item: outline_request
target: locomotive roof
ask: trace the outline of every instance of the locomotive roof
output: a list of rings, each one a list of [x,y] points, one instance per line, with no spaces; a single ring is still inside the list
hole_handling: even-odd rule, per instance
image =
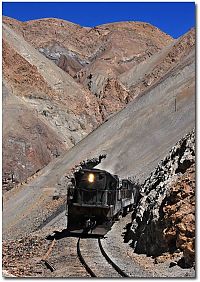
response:
[[[92,168],[91,169],[87,168],[84,168],[80,170],[77,172],[83,171],[87,172],[91,172],[104,173],[111,176],[112,177],[116,178],[115,175],[113,175],[105,170],[98,169]]]
[[[110,173],[104,170],[93,168],[89,169],[91,168],[84,168],[80,170],[84,171],[88,171],[99,172],[104,172],[110,174]]]

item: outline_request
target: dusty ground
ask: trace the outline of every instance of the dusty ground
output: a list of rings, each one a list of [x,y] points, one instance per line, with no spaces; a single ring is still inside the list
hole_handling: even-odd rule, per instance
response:
[[[7,270],[11,274],[18,277],[35,276],[33,277],[43,276],[44,270],[43,264],[41,261],[42,257],[45,253],[48,246],[48,242],[44,239],[40,237],[34,236],[27,237],[17,240],[13,240],[3,241],[2,251],[3,257],[2,264],[3,262],[3,269]]]
[[[65,229],[65,221],[64,214],[59,225],[55,224],[44,228],[28,237],[16,240],[9,240],[3,241],[3,269],[9,273],[18,277],[75,277],[90,277],[78,259],[76,251],[77,237],[69,237]],[[143,255],[139,255],[134,253],[132,248],[124,237],[126,232],[126,225],[131,223],[131,214],[129,214],[118,222],[115,223],[111,231],[106,234],[105,239],[102,239],[102,244],[107,253],[116,264],[123,269],[126,273],[132,277],[194,277],[195,273],[193,268],[184,269],[177,265],[173,265],[173,261],[182,255],[182,253],[177,253],[173,255],[165,254],[157,259]],[[41,260],[48,251],[54,237],[56,240],[47,260],[54,269],[53,273]],[[85,249],[86,260],[89,253],[92,258],[92,253],[95,249],[95,245],[91,248],[91,244],[95,244],[95,242],[84,241]],[[94,253],[94,259],[98,260],[97,254]],[[90,250],[86,249],[89,242]],[[106,267],[105,269],[105,277],[107,277]]]

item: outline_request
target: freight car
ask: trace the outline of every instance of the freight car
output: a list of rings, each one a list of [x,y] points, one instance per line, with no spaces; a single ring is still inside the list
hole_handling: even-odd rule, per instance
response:
[[[118,216],[125,214],[128,210],[132,210],[136,204],[139,196],[139,192],[136,186],[130,180],[126,179],[119,180],[118,175],[113,175],[106,171],[92,168],[94,169],[82,169],[74,173],[74,177],[72,185],[68,188],[67,205],[67,229],[70,231],[83,232],[87,233],[90,232],[94,234],[105,234],[111,227],[114,221],[120,217]]]

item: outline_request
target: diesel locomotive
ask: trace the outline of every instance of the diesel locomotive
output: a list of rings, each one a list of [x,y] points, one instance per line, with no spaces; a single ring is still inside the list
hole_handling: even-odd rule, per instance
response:
[[[113,175],[106,171],[92,168],[93,169],[82,169],[74,173],[73,183],[71,185],[68,189],[67,204],[67,230],[72,231],[99,234],[105,234],[111,227],[114,221],[118,219],[120,215],[125,214],[128,210],[132,210],[136,204],[139,196],[139,192],[137,187],[130,180],[126,179],[119,180],[118,175]]]

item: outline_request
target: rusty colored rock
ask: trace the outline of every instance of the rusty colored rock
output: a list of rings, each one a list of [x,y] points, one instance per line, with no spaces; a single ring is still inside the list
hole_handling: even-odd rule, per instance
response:
[[[174,146],[169,154],[152,173],[150,177],[146,180],[142,189],[142,196],[140,201],[131,227],[132,237],[135,244],[135,251],[141,253],[147,253],[148,255],[159,256],[166,252],[174,253],[179,248],[183,253],[184,261],[187,266],[193,266],[195,262],[194,258],[195,222],[195,153],[194,149],[195,141],[194,131],[183,138]],[[161,172],[162,170],[166,172],[162,176]],[[183,168],[183,162],[187,164]]]

